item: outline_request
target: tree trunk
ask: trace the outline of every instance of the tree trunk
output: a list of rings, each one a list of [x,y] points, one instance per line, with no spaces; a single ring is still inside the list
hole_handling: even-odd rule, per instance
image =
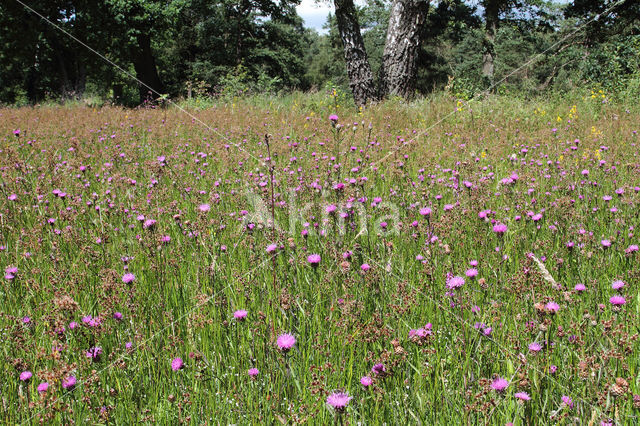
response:
[[[160,79],[151,47],[151,43],[150,36],[146,34],[141,34],[137,36],[138,48],[133,54],[133,63],[137,79],[144,83],[144,85],[139,85],[140,101],[141,103],[148,99],[157,99],[164,91],[164,87]]]
[[[378,99],[371,69],[360,30],[357,14],[353,0],[334,0],[335,14],[340,35],[344,48],[344,55],[347,68],[347,72],[355,103],[359,106],[365,105],[369,101],[374,101]]]
[[[429,5],[429,0],[394,0],[392,5],[386,41],[383,53],[383,62],[381,72],[381,89],[383,95],[396,95],[407,99],[414,94],[417,69],[416,62],[422,38],[423,31]]]
[[[486,34],[483,49],[483,61],[482,74],[489,79],[490,83],[493,84],[495,54],[495,36],[499,22],[499,5],[498,0],[487,0],[484,2],[485,12],[485,28]]]

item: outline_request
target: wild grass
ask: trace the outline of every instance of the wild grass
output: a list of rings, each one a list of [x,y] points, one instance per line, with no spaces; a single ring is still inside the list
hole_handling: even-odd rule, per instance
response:
[[[468,102],[442,96],[406,104],[394,100],[359,111],[326,94],[219,100],[204,108],[188,103],[164,109],[135,109],[50,106],[0,109],[0,266],[5,273],[0,289],[2,423],[8,424],[129,424],[134,423],[187,424],[338,424],[557,424],[636,423],[639,413],[638,316],[640,312],[638,246],[640,171],[637,146],[640,117],[635,106],[619,104],[596,91],[549,100],[496,97]],[[338,389],[352,397],[344,411],[327,406],[327,396]],[[297,341],[289,352],[278,347],[277,336],[290,332]],[[185,364],[175,372],[171,364],[178,356]],[[74,387],[62,388],[71,375],[78,379]],[[310,254],[321,255],[317,267],[309,263]],[[233,318],[237,310],[247,310],[246,320]],[[454,288],[453,276],[464,277],[464,285]],[[624,296],[624,305],[612,305],[614,295]],[[500,391],[496,378],[505,378],[509,386]],[[103,351],[98,358],[86,354],[97,346]],[[360,384],[365,375],[373,379],[370,386]],[[546,280],[537,258],[554,281]],[[249,368],[260,370],[252,379]]]

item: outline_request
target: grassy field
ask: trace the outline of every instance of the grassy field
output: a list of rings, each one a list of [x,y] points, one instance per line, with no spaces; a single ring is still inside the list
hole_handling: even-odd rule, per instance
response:
[[[640,173],[637,106],[618,105],[598,91],[562,100],[522,100],[498,97],[470,103],[444,97],[407,104],[391,101],[359,112],[345,106],[339,96],[309,95],[185,104],[185,108],[127,110],[114,107],[52,106],[0,110],[0,314],[1,344],[0,421],[4,424],[293,424],[636,424],[640,415],[639,279]]]

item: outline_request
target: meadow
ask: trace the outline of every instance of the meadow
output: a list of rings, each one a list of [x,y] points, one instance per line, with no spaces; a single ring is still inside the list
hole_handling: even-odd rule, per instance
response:
[[[407,103],[391,100],[360,111],[348,106],[338,93],[186,102],[179,107],[130,109],[79,105],[0,108],[0,372],[0,421],[4,424],[511,424],[637,424],[640,413],[639,279],[640,173],[639,148],[640,112],[596,89],[556,99],[522,100],[499,95],[471,103],[447,96]]]

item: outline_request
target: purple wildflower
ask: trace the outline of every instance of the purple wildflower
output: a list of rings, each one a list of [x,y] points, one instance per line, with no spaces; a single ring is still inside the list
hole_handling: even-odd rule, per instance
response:
[[[287,333],[282,333],[284,334],[279,335],[277,339],[276,343],[278,347],[283,353],[287,353],[288,351],[292,349],[296,342],[296,338],[291,334]]]
[[[176,357],[176,358],[172,360],[171,365],[172,370],[174,371],[178,371],[184,368],[184,364],[183,360],[179,357]]]
[[[75,376],[71,375],[63,379],[62,384],[63,389],[67,390],[71,390],[76,387],[77,381],[77,380]]]
[[[496,391],[498,392],[502,392],[503,391],[508,387],[509,383],[507,380],[498,376],[494,380],[491,384],[491,388]]]
[[[311,266],[316,267],[318,266],[321,260],[321,256],[318,254],[312,254],[307,257],[307,261]]]
[[[616,306],[620,306],[625,304],[626,303],[626,299],[622,296],[618,295],[613,295],[609,300],[612,305]]]
[[[236,310],[233,315],[234,315],[234,319],[238,320],[239,321],[244,321],[246,318],[248,313],[246,310],[242,310]]]
[[[326,403],[338,412],[343,412],[348,404],[352,397],[346,393],[340,392],[334,392],[327,396]]]
[[[452,289],[458,288],[463,286],[465,283],[465,279],[459,276],[455,276],[447,280],[446,284],[447,288]]]

